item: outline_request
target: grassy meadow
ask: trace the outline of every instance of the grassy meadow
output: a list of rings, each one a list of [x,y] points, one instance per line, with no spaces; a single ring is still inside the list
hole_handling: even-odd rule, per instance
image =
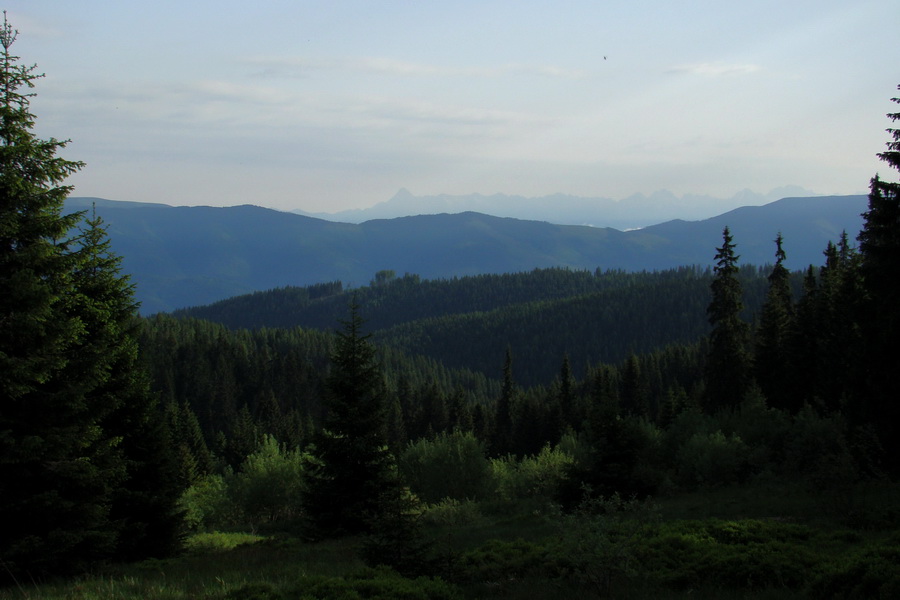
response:
[[[503,598],[519,599],[584,598],[892,598],[900,596],[900,489],[895,485],[859,484],[842,490],[816,491],[803,484],[758,484],[681,494],[640,503],[626,501],[605,510],[564,515],[541,503],[447,501],[427,507],[420,518],[429,549],[421,574],[400,574],[386,567],[367,567],[360,556],[361,538],[309,542],[288,532],[210,532],[193,534],[180,557],[128,565],[110,565],[101,571],[69,581],[23,581],[0,592],[0,600],[29,598],[72,600],[129,599],[165,600],[198,599],[217,600]]]

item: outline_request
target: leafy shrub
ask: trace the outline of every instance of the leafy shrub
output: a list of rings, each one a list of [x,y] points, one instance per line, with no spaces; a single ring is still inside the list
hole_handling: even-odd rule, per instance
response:
[[[519,578],[539,571],[548,563],[548,551],[544,546],[523,540],[507,541],[492,539],[478,548],[465,553],[460,557],[455,569],[455,575],[458,580],[466,582],[496,582]]]
[[[710,434],[698,433],[692,436],[678,452],[677,457],[679,481],[684,485],[691,486],[699,485],[708,486],[729,485],[740,481],[747,475],[749,448],[737,435],[725,436],[720,430]]]
[[[294,517],[298,510],[298,501],[303,484],[303,455],[298,451],[289,451],[282,447],[274,437],[266,435],[257,451],[247,457],[240,467],[240,471],[228,480],[229,491],[235,504],[241,511],[244,517],[252,522],[270,522],[283,521]]]
[[[838,598],[883,600],[900,598],[900,545],[884,545],[869,548],[833,564],[828,571],[815,580],[809,588],[810,598],[825,599]]]
[[[446,497],[442,502],[426,506],[422,515],[422,524],[445,526],[460,526],[473,524],[479,522],[483,517],[478,503],[470,500],[458,500]]]
[[[225,525],[233,521],[236,508],[229,494],[225,478],[219,475],[208,475],[199,479],[184,492],[180,500],[180,506],[185,514],[185,523],[190,531],[208,531]]]
[[[799,525],[756,520],[725,521],[710,519],[701,522],[695,521],[670,522],[662,525],[656,535],[645,540],[639,553],[648,575],[666,587],[677,589],[717,588],[750,589],[785,588],[799,591],[813,577],[823,560],[811,547],[808,540],[812,533],[810,529]]]
[[[423,577],[412,579],[405,578],[390,569],[384,567],[365,570],[349,576],[340,578],[318,576],[304,577],[291,587],[285,595],[288,598],[324,600],[396,599],[401,600],[460,600],[461,596],[458,589],[442,580]]]
[[[441,433],[432,440],[422,439],[410,444],[400,457],[398,463],[400,473],[415,494],[425,502],[436,503],[448,497],[459,500],[485,498],[490,493],[491,475],[491,466],[486,456],[484,445],[470,432],[457,431],[450,433]]]
[[[748,447],[748,463],[752,472],[757,473],[766,472],[771,473],[776,472],[784,461],[785,445],[790,434],[791,420],[785,412],[768,407],[764,398],[757,388],[746,395],[738,410],[725,415],[720,419],[723,431],[731,432],[742,440]]]
[[[573,513],[558,515],[559,541],[553,552],[564,574],[591,587],[601,596],[608,596],[617,581],[634,577],[642,572],[644,566],[639,558],[639,551],[645,538],[659,519],[658,508],[648,500],[625,499],[617,494],[607,497],[591,497],[590,490],[586,490],[584,499]]]
[[[788,475],[802,477],[818,489],[832,489],[850,484],[856,480],[857,470],[853,462],[845,433],[846,427],[842,418],[836,415],[820,416],[809,406],[805,406],[795,417],[786,445],[786,456],[785,471]]]
[[[574,463],[574,458],[557,447],[553,449],[547,444],[537,456],[525,457],[518,461],[513,455],[491,460],[491,467],[494,485],[500,498],[511,501],[527,498],[540,498],[551,500],[567,471]]]

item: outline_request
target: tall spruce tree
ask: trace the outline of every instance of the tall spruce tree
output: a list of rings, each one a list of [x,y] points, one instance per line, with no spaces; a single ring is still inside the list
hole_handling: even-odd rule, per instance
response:
[[[84,165],[56,156],[66,141],[38,139],[32,131],[36,119],[30,111],[31,90],[40,76],[10,52],[17,35],[4,16],[0,37],[0,280],[0,450],[0,577],[66,573],[85,569],[108,557],[141,555],[150,538],[140,536],[132,526],[139,523],[155,537],[166,530],[154,509],[136,514],[137,498],[128,494],[144,486],[144,500],[173,500],[140,469],[155,470],[154,453],[138,459],[130,427],[118,426],[134,419],[151,420],[150,412],[137,413],[130,402],[147,391],[135,368],[136,350],[131,333],[135,316],[130,287],[121,281],[105,256],[104,233],[95,222],[75,241],[69,236],[81,215],[63,215],[63,202],[70,190],[62,181]],[[177,517],[169,504],[161,510],[174,529]],[[140,547],[133,552],[124,548],[133,541]],[[148,449],[151,439],[145,439],[139,447]]]
[[[382,491],[391,486],[393,461],[386,442],[386,414],[381,375],[369,336],[362,333],[363,322],[355,297],[351,303],[349,320],[343,321],[344,329],[339,333],[327,381],[326,411],[322,430],[315,439],[314,462],[309,465],[307,488],[303,499],[311,536],[329,537],[370,531],[380,514]]]
[[[513,414],[518,392],[513,379],[512,370],[512,357],[511,350],[508,346],[505,355],[503,370],[503,382],[500,396],[496,404],[493,422],[494,426],[492,431],[490,447],[493,454],[497,456],[503,455],[511,452],[513,445]]]
[[[867,341],[865,354],[867,389],[862,401],[868,405],[857,408],[859,412],[876,425],[885,448],[896,456],[900,449],[900,437],[897,424],[900,420],[900,406],[896,399],[896,378],[900,368],[900,349],[897,342],[900,337],[900,183],[884,181],[877,175],[871,180],[868,209],[863,215],[865,224],[858,237],[861,266],[862,285],[866,294],[862,321],[864,334]],[[892,139],[887,145],[888,150],[877,155],[892,168],[900,172],[900,129],[889,128]],[[887,114],[893,122],[900,120],[900,112]],[[900,98],[892,98],[893,102],[900,104]]]
[[[762,310],[756,336],[754,368],[756,379],[770,406],[795,411],[800,407],[794,402],[795,397],[791,388],[790,343],[793,326],[793,301],[789,272],[784,265],[786,254],[783,248],[783,239],[780,232],[776,239],[776,262],[768,277],[769,287],[765,303]]]
[[[715,256],[714,278],[711,284],[712,299],[707,309],[708,319],[713,328],[711,333],[706,369],[707,408],[711,410],[737,407],[750,385],[749,325],[740,317],[743,307],[741,283],[738,278],[737,256],[730,229],[726,226],[723,232],[723,244]]]
[[[67,142],[37,139],[32,132],[35,118],[29,109],[37,68],[21,66],[10,50],[17,36],[4,15],[0,75],[0,287],[0,399],[0,518],[0,560],[11,573],[43,573],[84,568],[93,560],[108,555],[115,545],[115,532],[108,518],[111,488],[123,477],[109,440],[104,439],[98,425],[99,417],[83,399],[88,380],[70,380],[69,363],[85,328],[71,309],[74,297],[71,273],[76,260],[68,248],[68,231],[78,222],[78,215],[62,215],[62,204],[70,189],[60,184],[83,164],[55,156]]]
[[[164,413],[157,405],[157,400],[150,390],[149,378],[139,361],[137,337],[141,323],[137,316],[138,305],[133,296],[134,287],[127,276],[121,274],[121,258],[111,251],[107,231],[101,218],[92,213],[74,244],[76,265],[71,274],[76,300],[71,307],[85,328],[67,368],[69,381],[92,374],[85,392],[85,402],[100,419],[99,425],[106,438],[115,442],[123,478],[113,489],[110,515],[117,532],[115,558],[127,560],[168,556],[180,547],[182,530],[181,515],[177,506],[183,487],[177,476],[178,467]]]

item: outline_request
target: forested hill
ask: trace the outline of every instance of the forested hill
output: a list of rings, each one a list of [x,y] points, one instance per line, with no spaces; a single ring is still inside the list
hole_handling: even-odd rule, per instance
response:
[[[232,296],[289,285],[301,286],[337,280],[352,286],[365,285],[379,270],[414,273],[432,279],[488,273],[509,273],[549,267],[635,271],[710,264],[725,225],[731,226],[743,264],[762,264],[773,261],[773,239],[779,230],[784,234],[788,268],[798,269],[821,262],[823,248],[846,230],[854,238],[866,206],[866,196],[786,198],[764,206],[742,208],[708,220],[693,222],[674,221],[634,231],[559,225],[467,213],[375,220],[358,225],[337,223],[251,206],[223,208],[151,205],[82,198],[69,199],[67,210],[87,209],[95,202],[97,213],[107,222],[113,250],[124,257],[123,270],[133,276],[144,314],[209,303]]]
[[[173,315],[180,318],[190,317],[221,323],[233,329],[283,328],[328,329],[339,327],[353,298],[366,321],[365,328],[381,346],[389,346],[411,355],[425,355],[446,366],[480,372],[489,377],[498,377],[507,347],[515,353],[517,380],[528,385],[547,384],[554,379],[563,356],[568,356],[578,376],[587,364],[620,362],[632,353],[648,352],[667,345],[695,343],[709,331],[706,311],[712,274],[709,269],[683,267],[659,272],[589,271],[542,269],[525,273],[471,276],[446,280],[423,280],[414,274],[395,278],[391,272],[379,272],[370,285],[345,291],[339,282],[306,287],[288,287],[236,297],[205,306],[175,311]],[[763,302],[768,284],[765,270],[745,266],[741,273],[747,319],[752,321]],[[800,281],[795,277],[795,290],[799,295]]]

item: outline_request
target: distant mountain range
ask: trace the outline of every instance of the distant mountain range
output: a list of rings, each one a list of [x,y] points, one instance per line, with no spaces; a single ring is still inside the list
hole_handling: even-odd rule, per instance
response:
[[[587,225],[625,230],[643,227],[673,219],[696,220],[706,219],[739,207],[763,205],[785,197],[809,197],[817,194],[797,186],[787,186],[774,189],[764,195],[746,189],[726,200],[704,195],[686,195],[679,197],[666,190],[660,190],[648,196],[636,194],[621,200],[606,198],[594,198],[557,194],[540,197],[528,197],[499,194],[443,195],[415,196],[403,188],[389,200],[364,209],[347,210],[331,213],[311,213],[300,210],[291,211],[300,214],[337,222],[360,223],[375,219],[390,219],[408,216],[449,213],[476,212],[495,216],[547,222],[566,225]]]
[[[350,286],[367,285],[378,270],[395,270],[397,274],[412,273],[431,279],[487,273],[508,273],[555,266],[582,269],[654,270],[686,265],[709,265],[722,241],[722,228],[730,226],[742,264],[772,263],[775,248],[773,241],[779,230],[784,236],[789,268],[797,269],[823,264],[822,252],[829,241],[836,241],[844,229],[855,240],[868,202],[866,196],[825,196],[782,199],[763,206],[746,206],[703,221],[675,220],[633,231],[569,225],[497,217],[471,212],[373,220],[359,224],[339,223],[248,205],[225,208],[183,207],[71,197],[66,204],[68,210],[86,209],[95,203],[97,213],[107,222],[113,250],[123,257],[123,270],[133,276],[143,315],[209,303],[240,294],[290,285],[300,286],[339,280]]]

